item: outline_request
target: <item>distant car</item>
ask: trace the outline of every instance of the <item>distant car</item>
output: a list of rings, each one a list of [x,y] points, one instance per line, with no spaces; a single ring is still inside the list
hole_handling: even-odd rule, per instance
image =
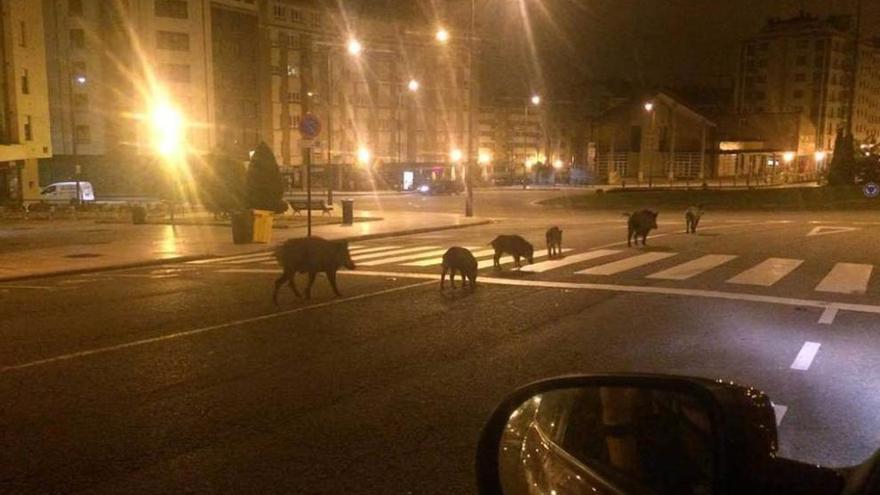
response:
[[[438,180],[422,184],[416,189],[423,194],[458,194],[463,191],[463,187],[460,182],[446,179]]]
[[[93,186],[90,182],[84,181],[77,182],[73,181],[68,182],[60,182],[51,184],[42,189],[40,193],[40,197],[42,201],[51,202],[68,202],[77,199],[77,187],[79,190],[79,201],[94,201],[95,199]]]

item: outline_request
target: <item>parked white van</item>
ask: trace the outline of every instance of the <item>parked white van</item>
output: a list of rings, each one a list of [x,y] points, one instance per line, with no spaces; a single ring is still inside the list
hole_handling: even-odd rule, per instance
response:
[[[72,181],[68,182],[60,182],[51,184],[42,189],[40,195],[42,201],[51,202],[69,202],[77,198],[77,182]],[[80,201],[95,201],[93,188],[91,182],[81,181],[79,183]]]

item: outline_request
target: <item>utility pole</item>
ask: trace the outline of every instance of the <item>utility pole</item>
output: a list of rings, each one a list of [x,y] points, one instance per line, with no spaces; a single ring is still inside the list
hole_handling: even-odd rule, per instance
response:
[[[849,109],[847,123],[847,135],[851,138],[853,135],[853,131],[855,111],[854,107],[855,103],[855,95],[858,84],[858,73],[859,61],[861,24],[862,8],[862,0],[857,0],[856,7],[855,44],[855,49],[853,59],[852,72],[852,76],[848,98],[848,103]]]
[[[473,192],[473,183],[472,174],[474,158],[473,147],[475,118],[474,97],[475,84],[473,58],[475,30],[475,0],[471,0],[470,12],[471,16],[470,23],[470,30],[468,42],[468,112],[468,133],[467,156],[465,163],[466,200],[465,217],[471,217],[474,215]]]

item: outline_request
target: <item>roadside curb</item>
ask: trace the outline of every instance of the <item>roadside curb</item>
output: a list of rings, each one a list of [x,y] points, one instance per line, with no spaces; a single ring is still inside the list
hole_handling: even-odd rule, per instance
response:
[[[204,255],[192,255],[150,260],[97,267],[84,268],[6,277],[0,277],[0,283],[14,282],[44,278],[85,274],[164,265],[217,258],[222,258],[231,255],[217,255],[208,254]],[[400,231],[370,234],[341,238],[350,242],[372,240],[391,237],[411,235],[479,226],[495,223],[495,219],[487,219],[471,223],[411,229]],[[262,248],[252,251],[237,253],[233,256],[244,256],[266,252],[269,252],[273,249]]]
[[[210,258],[214,256],[208,255],[190,255],[188,256],[182,256],[126,263],[122,263],[97,267],[84,268],[65,270],[61,270],[53,272],[37,273],[7,277],[0,277],[0,283],[13,282],[44,278],[85,274],[136,268],[173,264]]]

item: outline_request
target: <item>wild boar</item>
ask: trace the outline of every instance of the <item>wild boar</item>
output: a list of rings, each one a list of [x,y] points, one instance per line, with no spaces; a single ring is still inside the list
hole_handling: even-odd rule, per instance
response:
[[[494,258],[494,267],[499,270],[501,269],[500,258],[505,254],[509,254],[514,258],[515,266],[521,267],[520,259],[524,257],[530,264],[533,263],[533,257],[534,249],[532,245],[519,235],[499,235],[490,243],[495,251]]]
[[[546,231],[545,236],[548,254],[548,257],[552,258],[554,256],[561,256],[562,248],[562,231],[556,225]]]
[[[477,261],[471,252],[465,248],[456,246],[448,249],[442,258],[441,291],[444,287],[444,280],[447,273],[448,273],[453,290],[456,288],[454,280],[456,270],[461,275],[463,288],[468,281],[472,291],[475,287],[478,267]]]
[[[309,281],[305,293],[306,299],[310,299],[310,294],[317,272],[325,273],[334,292],[337,296],[341,296],[336,284],[336,272],[343,267],[354,271],[355,265],[350,256],[347,240],[331,241],[318,237],[309,237],[288,240],[276,248],[275,256],[283,270],[282,275],[276,280],[273,295],[273,301],[277,306],[277,296],[280,288],[287,280],[296,297],[302,297],[296,286],[295,279],[295,273],[308,273]]]
[[[636,245],[638,245],[638,237],[642,236],[642,245],[646,245],[646,239],[649,232],[653,229],[658,228],[657,223],[658,212],[647,210],[640,210],[628,215],[628,233],[627,244],[631,247],[631,241],[635,238]]]
[[[697,227],[702,216],[704,212],[702,203],[698,205],[689,207],[685,212],[686,227],[687,233],[696,233]]]

